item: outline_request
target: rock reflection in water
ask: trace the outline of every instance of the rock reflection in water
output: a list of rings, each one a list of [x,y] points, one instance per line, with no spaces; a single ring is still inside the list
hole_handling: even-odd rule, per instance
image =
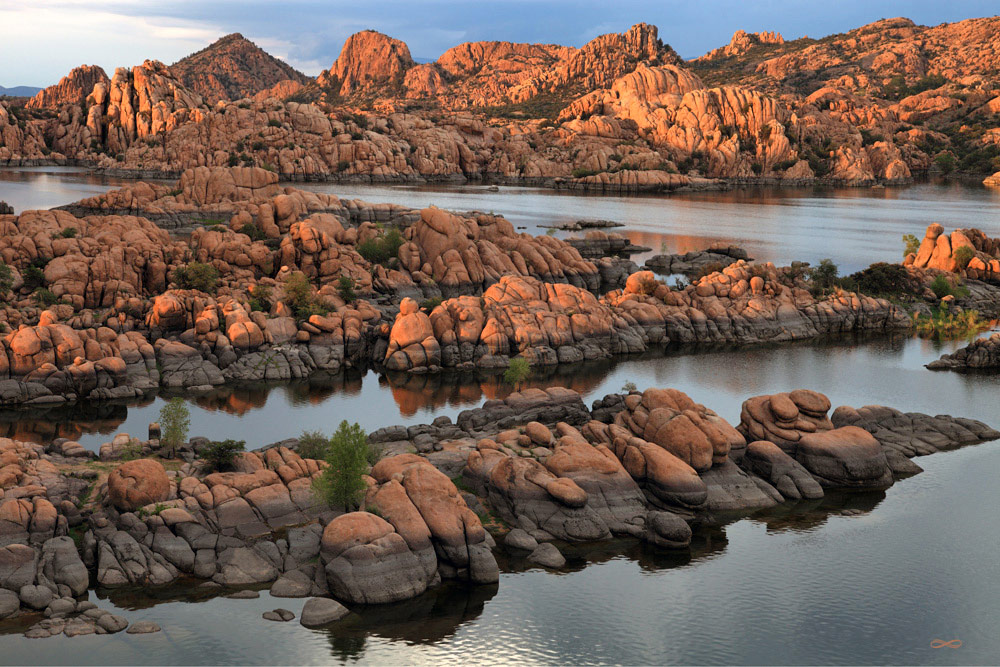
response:
[[[414,644],[432,644],[452,636],[459,627],[480,617],[487,602],[495,596],[500,588],[496,585],[472,586],[449,584],[428,591],[417,598],[393,604],[351,608],[353,613],[331,626],[317,631],[327,633],[332,655],[342,661],[363,657],[368,637],[377,637]]]

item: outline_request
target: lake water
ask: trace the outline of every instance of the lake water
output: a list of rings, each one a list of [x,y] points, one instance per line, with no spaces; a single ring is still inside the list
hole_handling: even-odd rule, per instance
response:
[[[327,631],[264,621],[259,614],[279,606],[300,612],[302,600],[271,599],[265,590],[259,600],[205,599],[187,591],[118,592],[98,604],[122,609],[130,620],[155,620],[165,631],[155,635],[23,640],[15,627],[0,627],[4,663],[155,664],[217,663],[324,664],[335,662],[394,664],[618,663],[627,664],[995,664],[1000,657],[1000,523],[995,516],[1000,503],[1000,441],[917,459],[926,472],[884,491],[787,506],[721,526],[698,529],[689,555],[663,554],[627,541],[569,549],[568,571],[556,573],[528,567],[516,557],[502,557],[500,586],[473,589],[446,587],[403,604],[363,609]],[[716,239],[740,242],[755,256],[780,262],[831,256],[846,271],[898,257],[903,232],[918,234],[933,220],[951,227],[977,226],[1000,236],[1000,200],[982,188],[927,184],[901,190],[740,192],[668,197],[595,198],[516,188],[429,189],[425,188],[312,186],[351,197],[464,210],[493,210],[526,227],[583,218],[620,220],[633,240],[659,249],[659,239],[684,251]],[[932,373],[922,365],[957,347],[899,335],[741,349],[675,350],[537,373],[528,384],[569,386],[584,394],[588,403],[633,381],[638,387],[676,387],[736,423],[741,402],[750,396],[802,387],[825,392],[835,405],[885,404],[908,411],[968,416],[1000,427],[1000,375]],[[330,431],[345,417],[370,429],[394,423],[421,423],[466,409],[509,391],[493,376],[464,375],[381,377],[372,374],[321,378],[285,386],[230,389],[192,400],[192,434],[246,440],[252,448],[312,429]],[[41,441],[60,435],[75,438],[93,450],[120,430],[142,437],[164,401],[159,397],[143,404],[0,415],[0,432]],[[962,639],[962,648],[931,648],[935,640]],[[0,177],[0,199],[17,203]],[[70,188],[103,187],[74,180]],[[49,206],[86,195],[76,193]]]
[[[877,261],[900,261],[904,233],[922,238],[927,225],[937,221],[949,229],[978,227],[991,236],[1000,236],[1000,190],[955,183],[923,183],[904,188],[838,188],[752,189],[671,195],[614,196],[588,195],[535,188],[501,187],[494,193],[485,186],[418,186],[306,183],[294,187],[369,201],[394,203],[418,208],[433,205],[457,212],[475,210],[500,214],[532,234],[545,233],[547,225],[585,220],[613,220],[626,226],[607,230],[625,235],[635,244],[649,247],[653,251],[632,256],[639,263],[662,250],[672,253],[703,249],[715,241],[742,245],[752,257],[788,266],[793,260],[815,262],[828,257],[840,266],[842,274],[857,271]],[[33,168],[0,170],[0,200],[5,200],[18,211],[58,206],[120,186],[126,181],[94,175],[76,168],[37,167]],[[559,238],[574,234],[559,231]]]

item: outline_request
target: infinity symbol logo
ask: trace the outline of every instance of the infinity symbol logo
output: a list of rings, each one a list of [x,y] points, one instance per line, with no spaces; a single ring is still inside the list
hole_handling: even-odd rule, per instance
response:
[[[951,648],[958,648],[962,646],[962,640],[958,639],[948,641],[937,639],[935,639],[930,642],[930,646],[933,648],[942,648],[946,647]]]

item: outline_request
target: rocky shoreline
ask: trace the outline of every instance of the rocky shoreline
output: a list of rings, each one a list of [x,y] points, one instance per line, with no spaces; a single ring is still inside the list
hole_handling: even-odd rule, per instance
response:
[[[4,215],[0,253],[10,270],[10,303],[0,314],[9,332],[0,341],[0,405],[39,406],[77,400],[130,399],[163,389],[201,391],[227,383],[291,380],[352,367],[411,372],[506,367],[517,356],[538,367],[604,358],[686,343],[750,344],[807,339],[837,333],[886,332],[911,326],[905,311],[891,302],[839,290],[815,297],[802,271],[739,260],[686,286],[670,288],[620,255],[630,251],[627,238],[595,230],[569,240],[519,233],[502,217],[474,212],[464,214],[350,200],[279,186],[276,174],[255,168],[198,169],[186,171],[174,186],[141,182],[55,210]],[[171,236],[160,227],[193,226],[188,237]]]
[[[142,442],[122,433],[94,454],[63,438],[44,446],[0,439],[2,498],[0,502],[0,615],[6,619],[37,618],[25,637],[158,631],[156,624],[133,623],[81,599],[92,588],[108,591],[127,586],[163,587],[192,577],[209,596],[269,586],[273,597],[310,597],[299,621],[311,628],[337,621],[359,606],[413,599],[446,579],[472,586],[497,584],[499,573],[495,552],[523,553],[529,563],[559,570],[566,562],[559,548],[617,538],[635,539],[662,549],[687,550],[692,527],[788,503],[821,498],[828,492],[879,490],[921,470],[909,458],[1000,438],[1000,433],[975,420],[901,412],[880,406],[832,408],[825,395],[805,390],[748,398],[736,427],[672,388],[609,395],[587,407],[576,392],[559,387],[525,390],[428,425],[382,427],[367,438],[383,454],[365,477],[366,489],[359,511],[343,512],[320,501],[312,485],[327,464],[298,455],[296,438],[238,455],[229,471],[217,472],[201,458],[209,443],[197,437],[169,454],[156,438]],[[280,609],[264,613],[265,620],[288,621],[295,615]]]

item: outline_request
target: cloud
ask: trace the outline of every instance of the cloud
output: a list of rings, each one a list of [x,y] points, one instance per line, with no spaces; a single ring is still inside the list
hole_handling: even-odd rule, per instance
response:
[[[825,5],[792,0],[706,0],[695,4],[685,0],[614,0],[506,0],[500,3],[469,0],[377,0],[369,3],[341,0],[160,0],[0,0],[0,23],[4,33],[0,45],[0,85],[50,85],[82,62],[98,64],[110,72],[117,66],[132,66],[150,58],[172,63],[228,33],[240,32],[298,69],[313,75],[332,64],[349,34],[370,27],[405,41],[416,59],[433,59],[461,41],[492,40],[556,43],[578,47],[599,34],[624,30],[638,21],[659,25],[661,39],[686,57],[695,57],[726,43],[736,29],[781,31],[789,38],[807,33],[815,37],[856,27],[879,18],[905,13],[917,22],[931,24],[996,13],[996,0],[906,0],[843,0]]]

